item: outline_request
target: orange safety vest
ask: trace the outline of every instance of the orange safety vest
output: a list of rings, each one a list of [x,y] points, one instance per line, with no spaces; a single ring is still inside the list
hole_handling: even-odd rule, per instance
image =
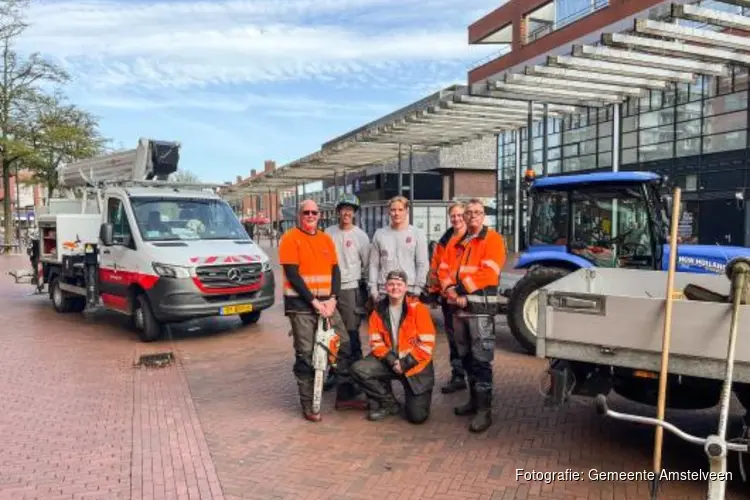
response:
[[[391,362],[400,359],[405,366],[404,374],[409,378],[413,379],[419,387],[411,387],[417,394],[434,382],[434,374],[432,370],[432,362],[436,336],[436,332],[429,308],[417,299],[405,299],[403,303],[400,323],[398,330],[396,352],[393,347],[389,309],[389,299],[385,298],[379,302],[369,318],[369,344],[373,355],[378,359]]]
[[[438,272],[439,267],[446,248],[462,236],[462,234],[455,234],[455,229],[449,228],[443,235],[437,243],[432,255],[428,277],[428,293],[439,294],[441,290],[440,282]]]
[[[501,235],[488,227],[484,227],[477,235],[467,241],[467,235],[446,248],[438,272],[443,293],[451,286],[455,286],[458,294],[467,297],[468,305],[468,312],[483,313],[488,313],[497,308],[498,298],[498,287],[500,279],[501,269],[505,265],[507,254],[505,243]]]
[[[296,227],[284,233],[279,244],[279,257],[280,265],[297,265],[299,274],[314,297],[321,299],[326,299],[332,294],[333,268],[338,264],[335,245],[331,237],[323,231],[318,230],[313,234],[309,234]],[[297,292],[292,286],[284,271],[283,275],[285,303],[298,306],[307,310],[310,306],[304,302]]]

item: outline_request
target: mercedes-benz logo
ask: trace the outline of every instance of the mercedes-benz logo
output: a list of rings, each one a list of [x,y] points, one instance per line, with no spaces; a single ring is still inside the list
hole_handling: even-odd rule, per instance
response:
[[[232,268],[227,271],[227,277],[230,282],[237,283],[241,283],[242,281],[242,274],[239,268]]]

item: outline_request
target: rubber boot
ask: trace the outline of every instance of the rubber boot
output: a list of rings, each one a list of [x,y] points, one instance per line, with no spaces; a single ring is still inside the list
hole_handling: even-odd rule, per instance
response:
[[[491,412],[492,410],[492,391],[483,391],[478,393],[477,394],[477,410],[469,425],[470,432],[475,433],[480,433],[486,431],[491,426],[492,422]]]
[[[467,385],[464,377],[454,372],[449,382],[446,386],[442,387],[441,392],[444,394],[451,394],[466,389]]]
[[[477,394],[475,386],[472,382],[469,385],[470,397],[469,401],[463,405],[454,408],[455,415],[459,416],[463,416],[472,415],[476,413],[477,409]]]
[[[391,416],[400,414],[400,406],[397,400],[395,398],[379,402],[372,400],[368,411],[367,419],[371,421],[379,421]]]

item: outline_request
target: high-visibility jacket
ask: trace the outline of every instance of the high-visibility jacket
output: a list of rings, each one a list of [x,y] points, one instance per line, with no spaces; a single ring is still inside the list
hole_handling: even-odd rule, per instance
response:
[[[397,342],[395,348],[392,339],[391,320],[388,297],[378,302],[369,319],[369,343],[372,355],[391,366],[394,361],[400,360],[403,372],[413,392],[419,394],[431,390],[434,384],[433,352],[435,347],[436,330],[428,307],[415,298],[404,300],[402,304],[401,319],[398,328]]]
[[[284,233],[279,244],[279,260],[283,270],[283,278],[285,311],[313,311],[311,304],[314,299],[326,300],[332,295],[338,295],[340,288],[340,274],[335,246],[331,237],[324,232],[317,230],[313,235],[295,227]]]
[[[457,234],[454,228],[451,227],[443,234],[435,247],[431,260],[428,278],[428,293],[438,294],[441,292],[441,288],[439,279],[438,270],[441,264],[442,257],[447,247],[452,244],[463,235],[463,233]]]
[[[497,311],[498,301],[498,287],[502,268],[505,264],[507,253],[504,240],[500,234],[487,227],[483,227],[477,235],[471,237],[468,233],[462,238],[446,248],[438,272],[443,293],[454,285],[459,296],[467,296],[467,312],[479,314],[493,314]]]

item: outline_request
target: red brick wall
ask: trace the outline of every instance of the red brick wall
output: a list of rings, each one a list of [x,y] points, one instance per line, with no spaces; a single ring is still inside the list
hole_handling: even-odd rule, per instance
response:
[[[454,171],[452,174],[452,189],[451,198],[482,197],[495,197],[495,185],[496,175],[494,171],[480,172],[482,171]]]

